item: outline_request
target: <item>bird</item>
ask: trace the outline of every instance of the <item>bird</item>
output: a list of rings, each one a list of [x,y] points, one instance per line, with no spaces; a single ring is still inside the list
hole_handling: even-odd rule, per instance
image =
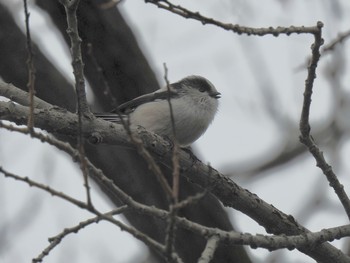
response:
[[[218,100],[221,96],[212,83],[204,77],[195,75],[190,75],[174,83],[168,85],[154,92],[140,96],[122,104],[110,113],[94,114],[98,117],[111,122],[122,123],[121,117],[129,124],[131,129],[141,126],[147,130],[175,141],[181,147],[187,147],[197,140],[207,129],[212,122],[218,110],[219,103]],[[172,122],[170,106],[171,105],[173,120]]]

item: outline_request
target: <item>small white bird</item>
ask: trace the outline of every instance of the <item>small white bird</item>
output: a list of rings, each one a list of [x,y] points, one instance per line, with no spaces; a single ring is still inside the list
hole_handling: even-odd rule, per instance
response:
[[[174,139],[168,96],[170,96],[170,100],[173,113],[175,127],[176,141],[182,147],[186,147],[198,139],[207,129],[210,124],[213,120],[218,109],[218,99],[221,95],[216,89],[210,81],[200,76],[189,76],[179,81],[169,85],[170,91],[169,94],[167,86],[151,93],[140,96],[119,106],[114,112],[119,111],[124,119],[128,117],[131,129],[141,126],[148,130],[164,137],[165,136]],[[96,116],[112,122],[121,123],[119,115],[115,113],[108,113],[106,114],[96,114]]]

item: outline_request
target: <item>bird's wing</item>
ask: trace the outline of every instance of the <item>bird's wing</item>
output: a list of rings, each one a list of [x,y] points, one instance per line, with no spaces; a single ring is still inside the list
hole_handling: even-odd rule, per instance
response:
[[[145,103],[155,101],[159,99],[167,99],[169,95],[171,99],[178,95],[177,93],[171,90],[169,91],[163,89],[158,91],[140,96],[136,98],[122,104],[115,110],[112,112],[117,112],[118,109],[121,113],[128,113],[139,106]]]
[[[126,116],[125,115],[121,115],[114,113],[94,113],[95,116],[104,120],[117,123],[122,123],[121,118],[123,118],[123,120]]]
[[[171,89],[169,93],[167,89],[162,89],[155,92],[143,95],[122,104],[116,109],[109,113],[95,113],[94,115],[99,118],[101,118],[107,121],[119,123],[123,122],[121,120],[122,117],[125,121],[126,119],[128,114],[131,112],[140,105],[141,105],[148,102],[155,101],[159,99],[165,99],[165,100],[169,98],[174,98],[179,95],[173,91]],[[118,110],[119,112],[121,114],[118,114]]]

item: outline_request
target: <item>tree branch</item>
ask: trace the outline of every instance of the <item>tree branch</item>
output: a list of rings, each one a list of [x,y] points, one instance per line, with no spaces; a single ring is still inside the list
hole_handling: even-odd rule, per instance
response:
[[[29,18],[30,14],[29,13],[27,4],[27,0],[23,0],[24,6],[25,23],[26,31],[26,43],[28,55],[27,60],[28,77],[28,81],[27,85],[29,92],[29,108],[28,123],[27,125],[28,129],[32,131],[34,127],[34,118],[33,114],[34,108],[34,104],[33,100],[35,92],[35,69],[33,59],[33,54],[32,43],[29,24]]]
[[[44,249],[37,257],[32,260],[33,263],[36,262],[42,262],[44,257],[48,256],[51,251],[60,244],[60,243],[64,238],[70,234],[74,233],[78,233],[81,229],[85,228],[85,227],[94,223],[97,223],[102,220],[102,216],[96,216],[96,217],[80,222],[78,225],[70,228],[66,228],[59,234],[53,237],[49,238],[49,242],[50,242],[49,246]],[[106,216],[114,215],[122,213],[128,209],[128,207],[126,206],[122,206],[118,208],[103,215]]]
[[[177,223],[182,226],[200,235],[203,235],[208,238],[208,242],[207,247],[214,249],[213,245],[219,241],[231,245],[248,245],[254,248],[260,247],[272,250],[287,248],[291,250],[298,248],[312,248],[323,242],[341,238],[346,236],[350,236],[350,225],[346,225],[322,230],[318,232],[310,233],[304,233],[300,235],[290,236],[283,235],[278,236],[255,235],[239,233],[232,231],[225,231],[215,228],[209,228],[183,218],[175,217]],[[158,251],[165,255],[166,251],[164,246],[147,237],[135,229],[127,226],[116,220],[111,216],[115,213],[120,211],[117,209],[105,214],[101,213],[95,209],[91,209],[86,203],[82,202],[46,186],[36,182],[28,178],[24,178],[10,173],[0,167],[0,172],[9,177],[26,183],[31,186],[38,188],[67,201],[79,207],[87,210],[97,215],[98,220],[107,220],[132,234],[140,239],[148,245],[155,246]],[[156,216],[162,219],[169,218],[170,214],[166,211],[152,207],[148,207],[129,199],[127,203],[131,204],[130,208],[142,213],[147,213],[151,215]],[[345,262],[340,253],[330,262]],[[86,220],[86,224],[92,223],[95,219]],[[172,252],[171,259],[177,258],[176,254]],[[325,262],[329,262],[326,258]]]
[[[276,234],[295,235],[310,233],[307,229],[297,223],[292,216],[287,215],[262,200],[254,194],[240,187],[231,180],[213,169],[198,161],[194,161],[187,152],[180,150],[178,154],[180,167],[182,168],[181,174],[191,181],[203,188],[207,189],[221,201],[225,205],[238,210],[246,214],[265,228],[267,232]],[[75,135],[77,126],[77,116],[71,113],[54,107],[47,109],[35,109],[34,113],[36,120],[36,125],[41,128],[50,132],[73,136]],[[102,142],[114,145],[125,145],[131,147],[135,147],[128,141],[128,137],[124,129],[121,125],[113,124],[97,119],[87,119],[85,126],[84,136],[95,142]],[[169,167],[172,167],[172,152],[170,143],[165,141],[160,137],[143,129],[138,129],[135,131],[142,142],[144,146],[156,159]],[[317,260],[322,261],[326,259],[330,262],[335,260],[339,260],[335,262],[350,262],[350,259],[340,251],[329,244],[325,243],[311,248],[306,249],[300,248],[301,251]],[[0,102],[0,119],[5,119],[16,122],[18,124],[25,124],[25,115],[28,111],[27,107],[8,102]],[[129,196],[121,196],[119,192],[117,197],[128,205]],[[112,184],[109,179],[103,178],[98,181],[110,182],[109,187],[113,190]]]
[[[323,43],[321,31],[323,26],[322,22],[318,24],[319,31],[314,34],[315,40],[314,44],[312,46],[312,55],[310,63],[308,67],[308,75],[305,84],[304,98],[300,120],[300,141],[307,147],[309,151],[313,156],[316,161],[317,165],[322,171],[326,177],[330,185],[334,190],[342,204],[349,219],[350,219],[350,200],[345,191],[343,185],[339,181],[332,168],[326,161],[321,150],[318,147],[310,134],[311,130],[309,120],[310,115],[311,99],[313,91],[313,85],[316,78],[316,70],[317,66],[320,56],[320,48]]]
[[[61,3],[64,5],[67,17],[67,22],[68,26],[67,31],[71,41],[71,51],[73,71],[75,78],[75,85],[77,96],[78,127],[78,148],[80,155],[80,167],[83,174],[84,181],[84,185],[86,189],[87,202],[91,207],[92,203],[90,192],[90,188],[88,178],[88,174],[87,165],[85,161],[85,156],[84,141],[83,132],[84,128],[82,119],[84,115],[88,116],[91,115],[87,101],[85,89],[84,72],[84,64],[82,58],[81,48],[81,44],[82,40],[79,36],[78,27],[78,22],[76,13],[80,0],[61,0]]]
[[[208,239],[206,246],[202,253],[200,259],[199,257],[198,263],[209,263],[213,258],[217,247],[220,240],[218,236],[214,235]]]
[[[350,30],[348,30],[344,32],[338,34],[338,36],[322,48],[322,54],[326,53],[330,51],[334,50],[334,48],[338,45],[342,43],[350,37]]]
[[[128,226],[117,220],[113,218],[112,214],[108,213],[104,214],[100,212],[87,203],[81,201],[71,197],[50,187],[36,182],[32,180],[27,177],[23,177],[10,173],[6,171],[0,166],[0,172],[4,174],[6,178],[9,177],[22,182],[26,183],[30,186],[38,188],[69,202],[98,216],[102,221],[102,219],[110,222],[116,225],[122,229],[122,230],[126,231],[131,234],[136,238],[140,240],[153,249],[162,255],[166,254],[165,253],[165,247],[161,244],[156,241],[145,234],[139,231],[135,227]],[[175,262],[181,263],[182,261],[174,251],[171,255],[171,259]],[[33,262],[41,262],[42,258],[40,256],[33,260]]]
[[[237,24],[228,23],[224,23],[214,19],[206,17],[197,12],[192,11],[185,8],[179,5],[173,5],[170,1],[166,0],[145,0],[146,3],[150,3],[155,5],[159,8],[167,10],[172,13],[179,15],[187,19],[191,19],[196,20],[200,22],[204,25],[208,24],[217,26],[225,30],[231,31],[238,34],[257,35],[257,36],[270,35],[277,36],[281,34],[289,35],[294,33],[297,34],[313,34],[318,31],[318,27],[307,27],[303,26],[295,27],[297,26],[283,27],[279,27],[275,28],[271,27],[265,28],[256,28],[241,26]]]

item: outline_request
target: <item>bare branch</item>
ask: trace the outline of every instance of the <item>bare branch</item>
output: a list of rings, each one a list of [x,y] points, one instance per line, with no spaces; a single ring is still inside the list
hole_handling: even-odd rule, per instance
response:
[[[88,115],[90,113],[86,97],[84,75],[84,64],[82,60],[81,47],[81,39],[79,36],[78,27],[78,23],[76,13],[80,0],[61,0],[61,2],[64,6],[66,12],[67,18],[67,25],[68,23],[67,33],[70,39],[71,43],[71,51],[73,71],[75,78],[75,85],[77,96],[77,104],[78,114],[84,115]]]
[[[302,250],[311,249],[326,241],[331,241],[345,237],[350,236],[350,225],[341,226],[320,230],[322,231],[305,233],[298,235],[293,235],[289,236],[285,235],[252,235],[248,233],[240,233],[232,231],[228,232],[223,230],[205,227],[193,222],[186,222],[186,219],[182,218],[177,218],[178,224],[196,233],[204,236],[209,239],[214,236],[218,237],[220,241],[228,245],[248,245],[254,248],[265,248],[271,250],[286,248],[290,250],[297,249]],[[328,261],[330,258],[319,261],[323,262],[350,262],[349,257],[341,257],[342,252],[339,250],[337,254],[332,255],[332,261]]]
[[[320,56],[319,50],[323,42],[321,31],[323,24],[319,23],[319,32],[314,35],[315,40],[311,47],[312,51],[312,57],[308,67],[308,75],[305,84],[304,101],[301,115],[300,124],[300,128],[301,134],[304,138],[309,135],[310,127],[309,120],[311,100],[312,90],[314,81],[316,78],[316,70],[317,66]]]
[[[170,261],[172,253],[174,252],[174,246],[176,234],[177,225],[176,222],[177,210],[172,203],[170,206],[170,210],[168,216],[167,223],[168,223],[166,231],[165,246],[165,256],[168,261]]]
[[[170,209],[168,221],[168,225],[166,233],[166,241],[165,245],[166,257],[169,259],[174,249],[174,245],[176,233],[176,227],[177,229],[175,218],[177,214],[176,204],[178,203],[179,195],[179,187],[180,169],[178,156],[179,146],[177,140],[177,136],[176,132],[175,121],[171,99],[171,93],[169,80],[167,79],[168,69],[164,62],[164,81],[165,79],[168,94],[167,99],[169,107],[171,126],[172,126],[173,140],[173,145],[172,168],[172,176],[173,180],[172,189],[172,202],[170,206]]]
[[[202,188],[207,189],[221,201],[225,206],[229,206],[246,214],[261,225],[270,233],[292,235],[298,235],[310,232],[296,222],[293,217],[285,214],[274,207],[268,204],[255,195],[240,187],[227,177],[219,173],[214,169],[210,168],[197,160],[194,163],[187,151],[179,150],[179,162],[182,169],[182,175]],[[36,109],[34,112],[37,126],[52,132],[68,135],[75,135],[77,124],[76,116],[72,113],[60,110],[57,107],[46,110]],[[85,136],[88,138],[99,136],[104,143],[132,146],[124,129],[121,125],[113,124],[101,120],[95,119],[89,121],[86,125]],[[156,159],[169,167],[172,167],[172,153],[170,144],[155,134],[150,133],[143,129],[138,129],[136,131],[144,146]],[[339,262],[350,262],[349,258],[331,245],[327,243],[310,248],[300,250],[317,260],[326,259],[330,262],[335,259]],[[26,124],[23,118],[29,109],[25,107],[8,102],[0,102],[0,118],[14,121],[18,124]],[[91,166],[91,175],[109,190],[114,195],[126,204],[131,206],[135,205],[123,191],[113,184],[111,180],[103,176],[101,171]],[[167,213],[160,213],[160,217],[167,218]],[[149,211],[146,206],[141,206],[140,209],[145,209],[142,211]]]
[[[317,33],[318,29],[317,27],[307,27],[303,26],[295,27],[297,26],[283,27],[279,27],[275,28],[271,27],[265,28],[256,28],[241,26],[237,24],[225,23],[219,21],[211,18],[206,17],[202,15],[198,12],[191,11],[179,5],[175,5],[167,0],[145,0],[146,3],[150,3],[155,5],[159,8],[167,10],[173,13],[181,16],[187,19],[192,19],[196,20],[200,22],[204,25],[209,24],[217,26],[225,30],[231,31],[235,33],[242,34],[262,36],[265,35],[272,35],[277,37],[278,35],[283,34],[289,35],[294,33],[299,34],[312,34]]]
[[[116,225],[122,229],[122,230],[126,231],[131,234],[135,237],[140,240],[163,256],[165,255],[165,247],[153,239],[144,234],[133,227],[126,225],[115,219],[114,219],[112,215],[107,215],[100,212],[86,203],[80,201],[54,189],[48,186],[39,183],[32,180],[27,177],[23,177],[10,173],[6,171],[0,166],[0,172],[4,174],[6,178],[7,177],[26,183],[30,186],[32,186],[45,191],[51,194],[69,202],[77,206],[93,213],[98,216],[102,219],[110,222]],[[171,253],[171,259],[175,262],[183,262],[175,252]],[[131,199],[128,195],[127,199]]]
[[[29,100],[29,93],[22,90],[10,83],[6,83],[1,80],[0,81],[0,95],[20,104],[24,106],[28,106],[30,105]],[[52,105],[41,99],[35,96],[34,95],[33,102],[34,108],[48,109],[48,108],[52,107]]]
[[[314,80],[316,79],[316,70],[317,66],[320,56],[320,48],[323,43],[322,34],[322,26],[324,26],[320,23],[318,24],[319,32],[314,34],[315,40],[312,46],[312,55],[310,63],[308,67],[308,75],[305,84],[304,99],[303,103],[301,116],[300,121],[300,140],[308,149],[315,159],[318,167],[319,167],[327,178],[330,185],[334,190],[342,204],[346,212],[349,219],[350,219],[350,201],[345,191],[343,185],[339,181],[332,168],[326,161],[321,150],[318,147],[310,134],[310,130],[311,130],[309,121],[311,102],[311,96],[312,96]]]
[[[144,159],[147,163],[149,168],[154,174],[159,182],[166,195],[169,200],[172,200],[172,190],[169,184],[159,166],[155,161],[149,151],[145,148],[143,143],[141,139],[134,133],[130,130],[130,124],[126,129],[124,123],[124,127],[131,141],[131,142],[136,148],[139,155],[144,158]]]
[[[297,248],[302,249],[308,248],[309,249],[315,248],[318,244],[347,236],[350,236],[350,225],[347,225],[333,228],[325,229],[321,231],[312,233],[303,233],[300,235],[288,236],[284,235],[280,236],[272,236],[256,235],[237,233],[232,231],[228,232],[219,229],[206,227],[190,221],[184,218],[176,217],[176,222],[180,225],[200,235],[204,235],[210,238],[216,234],[222,242],[233,245],[248,245],[254,248],[259,247],[266,248],[272,250],[283,248],[293,249]],[[155,246],[156,250],[165,254],[165,248],[154,240],[150,239],[143,234],[132,228],[128,227],[117,221],[109,215],[100,214],[97,210],[92,210],[88,205],[82,202],[55,190],[49,187],[36,182],[28,178],[24,178],[10,173],[0,167],[0,172],[6,176],[27,183],[28,185],[36,187],[49,193],[65,200],[79,207],[87,210],[98,215],[101,219],[109,221],[134,235],[143,241],[148,245],[151,241],[151,246]],[[148,207],[134,201],[130,198],[128,198],[126,204],[140,212],[156,216],[162,219],[169,218],[169,213],[163,210],[152,207]],[[343,257],[341,252],[339,252],[330,258],[337,258],[337,262],[350,262],[350,259]],[[174,258],[174,252],[171,257]]]
[[[40,262],[42,262],[44,257],[48,256],[51,251],[60,244],[61,241],[68,235],[73,233],[77,233],[85,227],[94,223],[97,223],[102,220],[102,216],[96,216],[96,217],[80,222],[78,225],[70,228],[66,228],[59,234],[53,237],[49,238],[49,242],[50,242],[49,246],[44,249],[37,257],[32,260],[33,263]],[[122,206],[105,214],[103,216],[107,216],[119,214],[124,212],[129,208],[126,206]]]
[[[26,37],[27,41],[26,43],[28,55],[27,61],[28,77],[28,81],[27,85],[29,92],[29,111],[27,128],[31,131],[33,130],[34,126],[34,104],[33,100],[35,92],[35,69],[33,59],[33,53],[31,37],[30,32],[29,22],[29,18],[30,14],[29,15],[27,4],[27,0],[23,0],[24,6],[25,21],[26,31]]]
[[[263,247],[270,249],[276,249],[286,247],[290,249],[297,248],[301,250],[310,251],[316,249],[318,244],[336,238],[340,238],[344,236],[348,236],[350,232],[350,226],[339,227],[331,229],[324,230],[314,235],[313,233],[302,232],[302,234],[289,237],[287,236],[265,236],[261,235],[253,236],[249,234],[243,234],[232,232],[228,232],[217,229],[210,228],[191,222],[184,218],[180,218],[176,217],[176,223],[200,235],[204,235],[210,237],[213,235],[219,235],[221,240],[229,244],[240,244]],[[103,180],[109,188],[115,194],[126,204],[137,211],[164,219],[169,218],[170,217],[168,212],[154,207],[149,207],[134,201],[116,186],[112,182],[108,182],[109,178],[99,178]],[[337,259],[337,262],[350,262],[348,258],[338,250],[322,256],[333,260]],[[85,209],[91,210],[92,209],[85,204],[78,201],[77,205]],[[95,171],[91,174],[96,174],[96,176],[101,176],[101,172],[92,166],[89,168]],[[50,190],[45,186],[38,185],[39,188],[52,193],[56,194],[56,192]],[[323,249],[328,250],[326,244],[324,244],[318,253],[323,252]],[[35,186],[37,185],[26,179],[20,181],[28,182],[31,185]],[[56,195],[68,201],[71,201],[63,195]],[[23,131],[28,133],[28,129],[23,129]],[[96,213],[96,209],[91,211]],[[309,244],[313,244],[310,249]],[[109,217],[105,220],[111,220]],[[311,243],[307,242],[312,239]],[[172,253],[172,258],[175,256]],[[129,229],[126,231],[133,231]],[[165,254],[165,247],[163,251]]]
[[[54,196],[60,197],[60,198],[69,202],[81,208],[85,208],[86,207],[85,203],[82,202],[61,192],[57,191],[46,185],[39,183],[36,182],[32,180],[27,177],[21,177],[12,173],[8,172],[1,167],[0,168],[0,172],[4,174],[5,176],[6,177],[11,178],[15,180],[24,182],[28,184],[29,186],[38,188],[47,192]]]
[[[213,259],[214,255],[215,252],[220,240],[218,236],[216,235],[214,235],[208,239],[206,246],[202,253],[200,259],[199,257],[198,263],[208,263]]]
[[[86,97],[84,75],[84,64],[82,60],[81,47],[81,38],[79,37],[77,15],[76,17],[76,12],[80,1],[76,0],[68,1],[66,0],[61,2],[64,6],[66,11],[68,28],[67,27],[67,32],[70,38],[71,42],[71,48],[72,62],[73,70],[75,78],[75,85],[77,96],[78,127],[78,148],[80,155],[80,167],[83,174],[84,181],[84,185],[86,189],[87,201],[90,206],[92,206],[91,194],[90,193],[90,188],[88,180],[88,172],[87,165],[85,161],[84,139],[83,134],[83,130],[84,130],[82,118],[91,114],[88,105]]]
[[[103,74],[103,70],[99,64],[94,54],[93,44],[89,43],[87,45],[87,54],[90,58],[98,76],[98,78],[101,82],[102,86],[101,88],[103,96],[109,100],[109,105],[113,108],[117,109],[118,104],[116,99],[114,95],[113,95],[110,87],[106,79]]]
[[[204,191],[196,194],[192,196],[187,197],[186,199],[182,200],[175,204],[175,208],[178,210],[190,205],[192,205],[194,204],[203,198],[209,191],[206,188]]]
[[[327,52],[332,51],[336,46],[340,44],[348,38],[350,37],[350,30],[343,32],[338,34],[337,38],[334,39],[329,43],[322,48],[322,52],[323,54]]]
[[[179,187],[180,165],[179,167],[178,154],[179,146],[177,140],[176,130],[175,123],[174,115],[170,97],[171,94],[170,85],[169,81],[167,77],[168,71],[166,64],[165,63],[163,64],[164,68],[164,79],[166,83],[168,94],[167,99],[169,106],[171,125],[172,125],[173,141],[174,145],[173,150],[173,155],[172,159],[173,165],[173,184],[172,195],[175,203],[179,202],[178,201]]]

